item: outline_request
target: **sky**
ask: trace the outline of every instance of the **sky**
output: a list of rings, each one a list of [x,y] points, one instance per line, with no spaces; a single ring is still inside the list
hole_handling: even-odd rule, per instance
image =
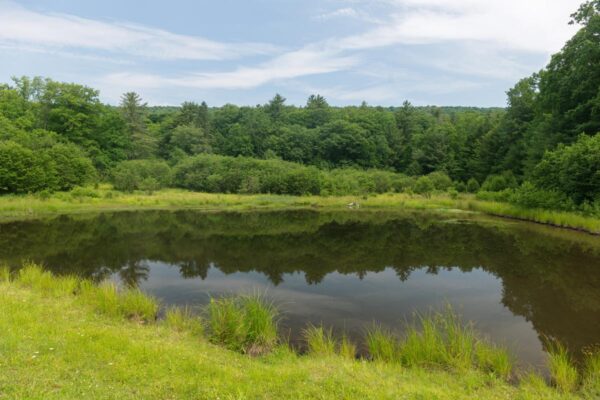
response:
[[[12,76],[44,76],[56,80],[84,84],[100,90],[100,99],[116,105],[122,93],[136,90],[150,105],[176,105],[186,101],[206,101],[211,107],[226,104],[253,105],[266,103],[276,93],[283,95],[289,104],[303,105],[310,94],[321,94],[333,105],[352,105],[365,101],[371,105],[394,106],[407,100],[417,105],[505,106],[507,90],[520,79],[540,70],[576,31],[578,27],[568,25],[569,18],[582,0],[198,0],[143,1],[117,0],[87,1],[75,0],[0,0],[0,82],[9,82]]]

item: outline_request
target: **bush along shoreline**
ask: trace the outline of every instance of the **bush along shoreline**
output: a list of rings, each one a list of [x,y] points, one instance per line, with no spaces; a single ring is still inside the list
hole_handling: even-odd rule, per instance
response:
[[[460,375],[472,370],[513,388],[534,384],[552,394],[574,396],[569,398],[597,398],[600,393],[600,349],[590,350],[581,366],[575,364],[566,348],[559,343],[550,341],[547,346],[549,379],[545,379],[533,372],[525,372],[517,369],[513,358],[505,348],[496,345],[481,336],[470,323],[464,323],[451,307],[447,306],[444,310],[415,316],[403,332],[393,332],[376,324],[366,330],[363,344],[352,343],[345,335],[336,338],[330,329],[323,326],[307,326],[303,332],[307,351],[301,357],[328,359],[334,368],[337,358],[357,363],[371,363],[374,367],[384,365],[419,371],[440,371]],[[159,319],[159,301],[135,289],[120,288],[110,283],[95,284],[90,281],[69,276],[55,276],[35,264],[26,264],[20,270],[11,272],[7,267],[0,267],[0,286],[29,290],[42,296],[45,302],[68,298],[83,309],[114,321],[131,321],[134,325],[161,326],[175,333],[191,335],[200,341],[205,341],[228,351],[259,359],[283,351],[294,352],[279,335],[278,324],[280,313],[275,305],[259,294],[212,299],[200,314],[196,314],[185,308],[168,308]],[[366,356],[359,356],[357,350],[359,344],[367,350]]]

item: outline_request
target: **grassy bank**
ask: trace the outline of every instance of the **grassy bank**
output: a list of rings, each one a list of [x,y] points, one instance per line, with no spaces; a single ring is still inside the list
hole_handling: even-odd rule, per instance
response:
[[[157,302],[136,291],[121,291],[110,285],[95,286],[73,278],[56,278],[31,266],[11,277],[2,269],[0,274],[0,399],[137,399],[196,398],[219,399],[345,399],[413,398],[418,399],[590,399],[599,394],[600,364],[597,356],[589,373],[579,375],[569,370],[568,359],[559,354],[554,362],[559,379],[551,387],[538,375],[510,373],[512,379],[502,373],[510,363],[489,350],[503,351],[473,338],[474,332],[451,317],[424,318],[400,340],[375,326],[369,333],[368,345],[374,360],[359,360],[351,356],[356,348],[345,339],[337,340],[323,327],[308,327],[306,333],[309,355],[299,356],[275,338],[276,312],[273,306],[256,297],[216,300],[209,306],[202,322],[184,310],[174,309],[167,311],[164,319],[156,320]]]
[[[108,211],[147,209],[194,209],[207,211],[269,209],[347,209],[349,204],[358,203],[361,209],[418,209],[461,210],[517,219],[584,231],[589,233],[600,234],[600,219],[589,217],[574,213],[534,209],[526,209],[505,203],[477,200],[471,195],[464,194],[453,197],[445,194],[422,196],[402,193],[365,196],[298,196],[219,194],[201,193],[170,189],[158,191],[151,194],[141,192],[125,193],[112,190],[107,184],[97,189],[87,188],[80,188],[70,192],[55,193],[49,196],[29,195],[0,197],[0,221],[20,220],[62,214]]]

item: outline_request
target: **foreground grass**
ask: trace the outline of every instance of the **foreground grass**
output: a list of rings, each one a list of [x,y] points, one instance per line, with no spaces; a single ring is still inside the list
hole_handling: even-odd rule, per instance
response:
[[[314,343],[308,356],[299,356],[283,345],[274,346],[268,354],[254,357],[213,344],[211,331],[207,337],[188,312],[169,310],[164,320],[156,321],[147,312],[155,302],[148,297],[145,302],[127,300],[128,293],[101,287],[90,297],[93,288],[81,281],[75,286],[73,278],[55,278],[33,266],[28,266],[9,282],[7,273],[0,274],[0,399],[206,399],[398,399],[562,399],[593,398],[594,392],[569,393],[551,388],[537,375],[527,375],[517,387],[496,376],[471,367],[462,368],[460,372],[434,368],[408,367],[401,363],[352,359],[354,348],[343,341],[336,345],[330,334],[321,328],[310,327],[306,338]],[[236,309],[246,309],[243,317],[253,328],[244,330],[265,341],[264,332],[271,332],[271,327],[259,327],[253,322],[273,319],[258,311],[255,297],[241,300]],[[587,379],[595,386],[598,369],[590,369]],[[217,300],[214,307],[227,308],[230,303]]]
[[[277,209],[347,209],[350,203],[359,203],[361,209],[423,209],[472,211],[496,216],[512,218],[560,227],[575,229],[600,235],[600,219],[589,217],[574,213],[535,209],[526,209],[505,203],[478,200],[472,195],[462,194],[455,198],[445,194],[437,194],[428,197],[401,193],[364,196],[303,196],[219,194],[200,193],[174,189],[166,189],[150,194],[141,192],[131,193],[124,193],[112,190],[109,185],[102,185],[99,189],[79,188],[71,192],[56,193],[46,198],[35,195],[12,196],[0,196],[0,221],[19,220],[61,214],[108,211],[147,209],[195,209],[204,211]]]

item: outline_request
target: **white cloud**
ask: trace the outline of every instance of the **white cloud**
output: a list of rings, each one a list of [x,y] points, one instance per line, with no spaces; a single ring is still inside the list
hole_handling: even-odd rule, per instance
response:
[[[323,13],[315,16],[314,19],[321,21],[327,21],[338,18],[347,18],[359,20],[364,22],[377,23],[377,24],[382,22],[382,20],[369,14],[365,12],[352,7],[345,7],[334,10],[330,12]]]
[[[155,88],[163,86],[174,86],[191,87],[201,89],[248,89],[263,85],[270,82],[296,78],[311,75],[329,73],[347,69],[356,64],[358,59],[348,56],[340,56],[317,47],[309,46],[302,49],[283,54],[255,67],[241,67],[231,72],[211,72],[190,74],[182,77],[163,77],[158,75],[129,73],[123,73],[111,74],[106,78],[106,82],[112,85],[121,85],[125,87],[144,88]]]
[[[313,43],[296,44],[295,50],[286,51],[269,44],[241,43],[226,43],[123,22],[94,20],[68,15],[33,11],[8,0],[0,0],[0,49],[10,52],[41,52],[68,58],[69,63],[76,59],[94,61],[103,66],[93,78],[93,82],[112,95],[128,90],[157,89],[179,93],[184,88],[206,90],[249,90],[268,84],[287,82],[309,93],[308,80],[301,77],[345,71],[343,76],[328,83],[331,87],[320,92],[331,98],[346,101],[390,102],[413,96],[432,97],[437,94],[457,93],[482,87],[488,82],[507,84],[540,68],[538,61],[558,50],[577,28],[567,25],[569,14],[579,6],[579,0],[337,0],[339,7],[313,18],[335,27],[335,19],[347,18],[358,22],[344,27],[358,29],[351,35],[325,38]],[[184,64],[189,72],[177,74],[171,67],[181,60],[219,60],[239,58],[256,54],[270,55],[268,60],[244,60],[236,65],[213,63],[210,70],[191,63]],[[172,63],[152,63],[155,59]]]
[[[43,51],[49,48],[67,48],[121,53],[150,58],[162,59],[218,60],[238,57],[251,54],[265,54],[274,51],[274,46],[251,43],[232,44],[213,41],[199,37],[176,34],[168,31],[127,23],[97,21],[64,14],[46,14],[32,11],[18,5],[12,1],[0,0],[0,44],[26,46]]]
[[[451,41],[477,41],[501,47],[515,50],[548,54],[557,51],[574,32],[576,28],[567,24],[569,15],[578,7],[580,0],[401,0],[378,0],[389,6],[390,17],[387,23],[366,32],[344,38],[337,42],[340,47],[355,50],[389,46],[400,44],[422,44],[441,43]]]

